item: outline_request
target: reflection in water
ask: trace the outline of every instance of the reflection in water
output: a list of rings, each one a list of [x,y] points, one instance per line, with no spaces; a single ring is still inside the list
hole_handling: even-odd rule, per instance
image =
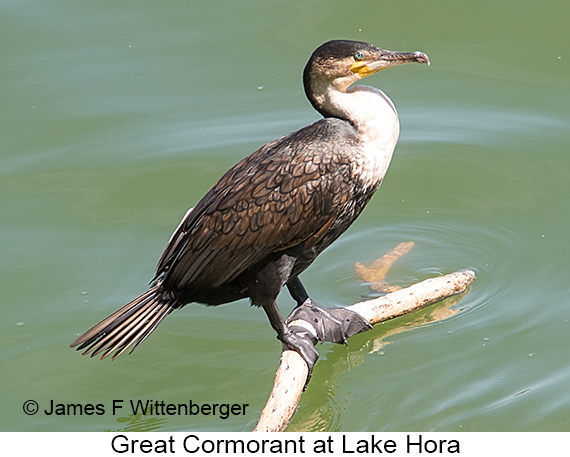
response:
[[[167,418],[165,417],[161,418],[156,416],[148,417],[142,414],[137,414],[135,415],[131,414],[126,416],[117,418],[117,422],[122,425],[120,428],[109,430],[105,430],[111,432],[147,432],[160,430],[162,426],[166,424]]]

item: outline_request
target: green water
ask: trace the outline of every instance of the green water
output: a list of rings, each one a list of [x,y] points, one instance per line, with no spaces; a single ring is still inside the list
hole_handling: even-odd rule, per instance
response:
[[[382,325],[352,338],[348,349],[327,344],[318,347],[322,356],[289,430],[357,431],[570,431],[570,363],[570,288],[568,284],[570,160],[568,153],[570,116],[569,3],[518,1],[294,1],[190,2],[18,0],[0,4],[0,281],[2,318],[0,322],[0,431],[196,430],[246,431],[252,429],[270,391],[281,348],[263,313],[244,302],[211,309],[192,304],[168,318],[136,352],[112,362],[84,358],[67,347],[77,335],[146,289],[165,244],[182,216],[226,169],[262,144],[319,118],[302,95],[300,72],[313,48],[332,38],[361,39],[392,50],[420,50],[429,54],[433,66],[404,66],[370,77],[365,83],[382,88],[398,106],[402,128],[401,139],[384,184],[356,224],[303,274],[304,283],[317,302],[329,306],[347,305],[372,295],[352,271],[355,261],[371,262],[402,241],[415,241],[416,247],[396,264],[388,279],[401,285],[464,268],[474,269],[478,277],[467,296],[451,307],[458,312],[443,320],[448,303]],[[110,412],[113,399],[209,403],[248,403],[245,416],[147,417]],[[60,416],[43,414],[50,402],[104,404],[106,415]],[[24,415],[23,402],[37,400],[41,413]],[[293,304],[285,293],[279,301],[286,314]]]

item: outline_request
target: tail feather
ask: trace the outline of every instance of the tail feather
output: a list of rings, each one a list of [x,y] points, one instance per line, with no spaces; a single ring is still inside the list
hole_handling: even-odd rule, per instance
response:
[[[91,357],[93,357],[104,351],[103,359],[112,351],[114,347],[122,347],[123,343],[128,342],[129,338],[136,338],[139,329],[152,318],[152,314],[155,310],[153,302],[149,302],[136,311],[137,313],[122,321],[120,326],[116,326],[113,330],[101,336],[97,343],[97,349],[91,353]],[[84,354],[84,355],[90,351],[88,349]]]
[[[113,352],[112,361],[132,346],[130,353],[149,336],[169,313],[176,307],[176,297],[162,295],[161,285],[153,287],[78,337],[69,347],[75,347],[79,350],[85,349],[82,355],[91,354],[91,358],[102,353],[99,359],[103,360]]]

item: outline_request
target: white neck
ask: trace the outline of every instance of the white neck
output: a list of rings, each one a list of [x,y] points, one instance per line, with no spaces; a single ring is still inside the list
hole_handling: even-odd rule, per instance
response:
[[[352,87],[345,91],[334,90],[330,85],[323,101],[327,111],[336,116],[350,121],[361,135],[365,163],[361,164],[371,175],[367,177],[373,181],[382,179],[387,171],[391,158],[399,136],[399,122],[397,112],[391,100],[380,90],[368,86],[358,85]]]

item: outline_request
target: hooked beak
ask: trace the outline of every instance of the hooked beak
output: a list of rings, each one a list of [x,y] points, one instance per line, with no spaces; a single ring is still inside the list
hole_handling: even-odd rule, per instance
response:
[[[370,75],[387,68],[397,65],[412,63],[426,63],[429,67],[430,63],[429,57],[425,53],[417,51],[415,52],[396,52],[379,49],[379,52],[371,58],[367,58],[361,61],[355,62],[350,68],[351,71],[357,74],[362,78]]]

